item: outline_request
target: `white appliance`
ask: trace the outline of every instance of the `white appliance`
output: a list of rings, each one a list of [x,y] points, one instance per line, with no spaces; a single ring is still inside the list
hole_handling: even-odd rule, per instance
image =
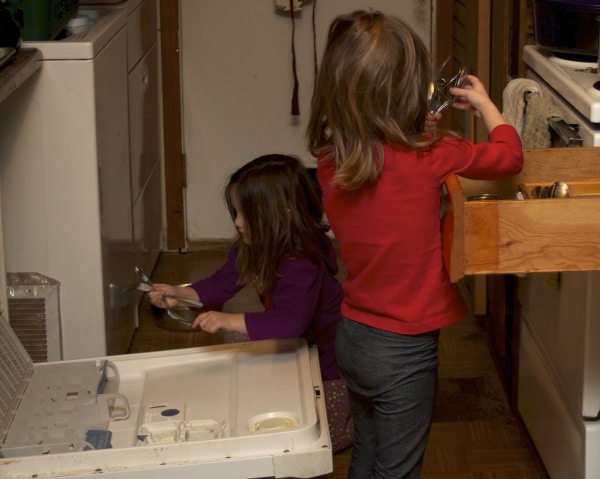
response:
[[[558,273],[530,274],[519,280],[519,296],[522,307],[521,316],[519,359],[518,406],[521,415],[550,476],[554,479],[597,479],[600,474],[600,347],[600,272],[564,272]],[[524,59],[530,69],[527,75],[541,85],[544,96],[554,102],[562,111],[567,122],[576,124],[584,146],[600,146],[600,119],[600,93],[597,89],[600,78],[597,72],[595,58],[589,61],[560,57],[534,46],[525,46]]]
[[[169,351],[33,364],[7,323],[0,320],[0,476],[4,479],[17,479],[73,477],[82,478],[214,478],[315,477],[332,472],[332,453],[317,352],[302,340],[261,341]]]
[[[140,295],[135,291],[136,280],[133,269],[136,259],[134,244],[130,163],[129,73],[128,54],[129,36],[127,26],[128,12],[134,8],[91,6],[78,9],[79,20],[89,20],[88,26],[62,40],[42,42],[24,42],[24,46],[40,48],[43,56],[41,72],[0,105],[0,168],[6,268],[10,272],[38,272],[60,281],[62,359],[74,359],[126,352],[137,323],[137,303]],[[125,5],[139,5],[142,0],[128,0]]]
[[[540,84],[544,97],[549,99],[563,111],[565,121],[571,124],[577,125],[577,130],[583,141],[583,146],[600,146],[600,77],[597,70],[597,62],[595,58],[578,57],[574,59],[565,55],[559,56],[542,48],[532,45],[526,45],[523,50],[523,59],[529,68],[526,75]]]
[[[519,364],[518,408],[521,415],[550,476],[554,479],[595,479],[600,477],[600,421],[598,417],[600,410],[600,350],[598,346],[600,339],[600,272],[565,272],[563,273],[531,274],[519,281],[522,307]]]

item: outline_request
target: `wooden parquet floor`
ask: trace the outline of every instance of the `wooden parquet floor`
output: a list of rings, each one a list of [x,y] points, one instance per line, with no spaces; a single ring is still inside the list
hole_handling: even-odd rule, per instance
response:
[[[527,432],[519,417],[508,403],[489,350],[485,331],[474,317],[468,317],[460,322],[443,330],[440,337],[438,398],[422,471],[421,479],[549,479]],[[163,315],[153,310],[145,300],[140,305],[140,324],[128,351],[133,353],[200,346],[220,343],[231,339],[219,334],[212,335],[201,331],[175,331],[167,328]],[[161,255],[152,275],[153,281],[175,284],[187,283],[210,274],[225,260],[227,249],[222,246],[211,246],[181,254],[168,252]],[[232,311],[261,310],[253,288],[246,288],[226,305],[223,310]],[[334,455],[334,471],[324,479],[341,479],[346,477],[352,449]]]

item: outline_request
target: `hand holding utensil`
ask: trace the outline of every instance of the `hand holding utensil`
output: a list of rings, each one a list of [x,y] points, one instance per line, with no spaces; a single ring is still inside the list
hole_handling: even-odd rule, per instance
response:
[[[441,78],[437,79],[430,83],[428,99],[429,101],[429,110],[432,115],[435,115],[441,112],[446,107],[454,102],[454,96],[449,93],[451,88],[460,86],[463,76],[467,73],[467,69],[465,66],[461,66],[458,72],[448,80]],[[448,60],[447,59],[440,68],[441,70]]]
[[[180,302],[186,303],[192,307],[200,309],[203,308],[203,303],[197,300],[188,298],[182,296],[174,295],[163,293],[162,296],[164,298],[176,300]],[[152,286],[146,283],[140,283],[137,288],[139,290],[144,292],[148,292],[152,291]]]
[[[174,320],[187,325],[191,324],[194,321],[184,317],[172,310],[166,300],[168,298],[175,299],[179,301],[188,303],[197,308],[202,308],[203,304],[199,301],[173,295],[168,295],[164,293],[163,294],[165,309],[169,317]],[[138,289],[145,292],[151,292],[153,283],[147,275],[136,265],[134,269],[140,281]]]

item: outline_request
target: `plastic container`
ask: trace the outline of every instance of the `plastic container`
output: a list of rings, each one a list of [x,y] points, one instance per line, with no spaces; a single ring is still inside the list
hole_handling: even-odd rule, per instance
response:
[[[75,16],[78,6],[78,0],[8,0],[8,7],[12,12],[14,17],[21,26],[21,32],[23,40],[28,41],[44,41],[53,40],[65,27],[68,22]]]
[[[597,57],[599,48],[599,31],[597,18],[600,14],[600,0],[533,0],[534,31],[536,43],[540,46],[554,52]]]

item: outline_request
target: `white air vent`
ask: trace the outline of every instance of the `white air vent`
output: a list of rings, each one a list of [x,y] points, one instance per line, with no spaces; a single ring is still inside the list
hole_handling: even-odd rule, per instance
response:
[[[62,359],[60,321],[59,296],[59,282],[38,273],[7,273],[7,290],[9,323],[11,327],[31,358],[33,362],[57,361]]]

